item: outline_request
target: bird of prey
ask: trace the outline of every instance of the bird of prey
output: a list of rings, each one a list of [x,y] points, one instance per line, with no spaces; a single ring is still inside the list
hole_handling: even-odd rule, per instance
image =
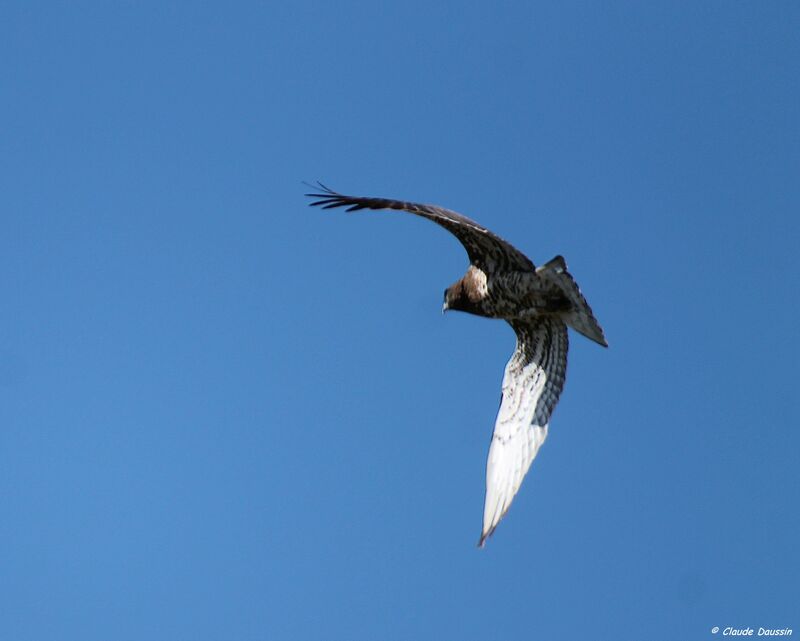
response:
[[[405,211],[433,221],[453,234],[466,249],[470,263],[464,276],[444,291],[443,311],[456,310],[480,316],[506,320],[516,333],[516,347],[505,369],[502,385],[502,397],[488,454],[483,524],[479,545],[483,546],[509,508],[530,466],[547,435],[551,416],[564,386],[566,371],[569,327],[602,346],[608,347],[603,332],[562,257],[558,256],[538,267],[516,248],[476,222],[458,213],[436,206],[382,198],[349,196],[338,193],[318,183],[314,192],[305,195],[314,199],[310,204],[324,209],[347,207],[348,212],[365,209],[378,210],[384,209]]]

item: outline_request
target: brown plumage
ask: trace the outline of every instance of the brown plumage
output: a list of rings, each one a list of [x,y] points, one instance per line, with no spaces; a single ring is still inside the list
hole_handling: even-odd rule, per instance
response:
[[[451,232],[466,249],[470,262],[466,275],[445,290],[443,310],[457,310],[481,316],[506,320],[516,332],[517,346],[506,368],[502,386],[503,394],[488,457],[483,526],[479,544],[484,544],[508,509],[547,434],[550,418],[564,386],[568,343],[567,325],[603,346],[607,346],[603,332],[560,255],[538,268],[526,256],[510,244],[469,218],[440,207],[390,199],[348,196],[334,192],[318,182],[317,191],[305,195],[315,199],[310,205],[328,209],[346,206],[348,212],[364,209],[389,209],[406,211],[427,218]]]

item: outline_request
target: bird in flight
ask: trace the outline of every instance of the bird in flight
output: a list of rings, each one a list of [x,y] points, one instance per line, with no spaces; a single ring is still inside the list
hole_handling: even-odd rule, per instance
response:
[[[479,545],[483,546],[507,511],[547,434],[551,416],[564,386],[566,371],[569,327],[604,347],[608,346],[601,328],[560,255],[538,267],[516,248],[476,222],[458,213],[436,206],[381,198],[348,196],[335,192],[319,182],[307,196],[315,200],[309,204],[327,209],[345,207],[350,212],[364,209],[405,211],[433,221],[453,234],[466,249],[470,263],[465,275],[444,291],[443,311],[456,310],[484,317],[502,319],[510,324],[516,335],[516,347],[505,369],[502,385],[502,397],[488,454],[483,524]]]

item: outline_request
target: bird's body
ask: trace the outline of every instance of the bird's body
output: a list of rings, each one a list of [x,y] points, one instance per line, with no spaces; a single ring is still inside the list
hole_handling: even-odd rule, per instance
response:
[[[344,196],[319,184],[319,192],[306,195],[317,199],[312,204],[325,208],[348,207],[348,211],[363,209],[391,209],[407,211],[432,220],[454,234],[466,249],[471,262],[466,274],[445,291],[443,310],[456,310],[490,318],[507,320],[517,335],[517,346],[506,368],[502,385],[502,399],[488,456],[483,526],[480,545],[490,536],[508,509],[547,434],[550,418],[564,385],[568,344],[567,325],[601,345],[607,346],[603,333],[589,306],[560,256],[537,268],[525,255],[508,243],[465,216],[436,206],[386,199]]]
[[[450,299],[446,308],[492,318],[508,320],[521,320],[545,313],[558,311],[565,303],[564,297],[557,288],[539,277],[534,271],[516,271],[490,275],[476,267],[470,266],[465,276],[456,283],[448,290]]]

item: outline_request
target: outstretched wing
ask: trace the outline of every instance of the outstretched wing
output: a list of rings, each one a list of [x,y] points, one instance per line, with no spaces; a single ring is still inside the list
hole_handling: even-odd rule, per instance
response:
[[[556,316],[541,316],[525,322],[510,322],[517,336],[517,346],[505,369],[502,390],[502,397],[487,461],[486,486],[483,527],[479,545],[483,545],[487,537],[491,535],[509,508],[533,460],[546,437],[551,414],[557,403],[565,382],[568,346],[567,326]]]
[[[472,264],[488,273],[519,270],[526,271],[535,269],[533,263],[521,252],[508,243],[474,221],[456,212],[435,206],[382,198],[348,196],[340,194],[318,183],[318,191],[305,195],[317,199],[310,204],[325,209],[347,206],[347,212],[363,209],[384,209],[401,210],[424,217],[452,232],[465,248]]]

